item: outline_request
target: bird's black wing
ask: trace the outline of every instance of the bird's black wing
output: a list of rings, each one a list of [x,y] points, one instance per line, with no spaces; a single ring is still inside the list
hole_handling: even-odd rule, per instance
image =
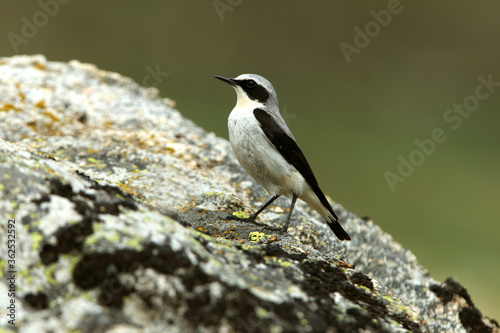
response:
[[[283,129],[278,123],[273,116],[264,110],[260,109],[256,109],[252,112],[259,122],[261,128],[271,143],[272,143],[285,159],[288,162],[297,169],[307,182],[321,202],[330,212],[335,219],[335,221],[327,221],[330,227],[340,240],[350,240],[350,238],[337,221],[339,220],[325,196],[321,190],[310,166],[303,153],[294,139],[287,133]]]
[[[261,128],[269,140],[289,163],[297,169],[313,189],[319,185],[309,164],[301,150],[294,139],[288,134],[287,134],[274,118],[267,112],[261,109],[255,109],[253,112],[255,117],[259,122]]]

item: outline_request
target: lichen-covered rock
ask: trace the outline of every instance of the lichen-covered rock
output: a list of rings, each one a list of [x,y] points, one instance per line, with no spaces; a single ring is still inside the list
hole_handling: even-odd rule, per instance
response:
[[[463,287],[451,279],[442,284],[433,280],[412,254],[370,221],[361,219],[334,203],[334,207],[352,238],[352,242],[338,242],[319,216],[302,203],[298,204],[288,233],[281,233],[256,225],[228,219],[228,214],[247,215],[268,196],[242,170],[234,159],[227,141],[205,132],[174,110],[172,101],[160,98],[156,89],[140,87],[130,79],[75,61],[64,63],[49,62],[42,56],[19,56],[0,59],[0,216],[0,239],[8,239],[8,220],[15,221],[15,263],[7,262],[6,244],[1,247],[0,325],[8,331],[33,332],[349,332],[363,331],[384,332],[435,332],[498,331],[498,323],[482,316]],[[288,201],[279,201],[261,215],[259,222],[279,226]],[[3,312],[12,298],[16,304],[14,326]],[[15,298],[9,295],[11,270],[15,271]]]

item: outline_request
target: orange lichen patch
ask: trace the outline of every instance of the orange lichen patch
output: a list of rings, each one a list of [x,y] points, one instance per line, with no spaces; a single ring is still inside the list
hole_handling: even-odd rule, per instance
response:
[[[51,112],[49,111],[43,111],[42,114],[48,117],[54,122],[58,122],[60,119]]]
[[[35,105],[35,107],[41,108],[45,108],[46,107],[45,105],[45,101],[43,100],[38,101]]]
[[[341,260],[337,262],[336,265],[338,267],[353,269],[355,268],[354,265],[349,264],[345,262],[342,260]]]
[[[137,187],[136,186],[132,186],[121,183],[117,183],[118,187],[124,192],[133,196],[139,196],[140,193],[137,191]]]
[[[44,64],[38,63],[36,63],[34,67],[39,70],[45,70],[45,68],[46,68]]]
[[[22,109],[15,106],[11,103],[5,103],[0,109],[0,111],[8,111],[12,110],[18,112],[22,110]]]
[[[42,114],[47,116],[50,120],[49,122],[47,119],[31,120],[25,124],[34,131],[41,134],[48,136],[59,136],[63,134],[55,123],[59,121],[57,117],[51,113],[43,112]]]
[[[26,96],[24,93],[20,92],[18,92],[18,95],[21,100],[21,102],[25,102]]]

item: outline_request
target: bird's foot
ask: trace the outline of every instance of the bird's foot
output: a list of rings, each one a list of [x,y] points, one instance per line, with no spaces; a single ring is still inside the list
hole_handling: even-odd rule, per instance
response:
[[[234,220],[251,223],[257,226],[263,227],[263,229],[268,229],[274,231],[282,232],[286,232],[287,231],[283,229],[285,228],[279,228],[267,225],[267,224],[260,223],[255,221],[256,216],[245,217],[241,217],[234,215],[229,215],[225,218],[229,220]]]

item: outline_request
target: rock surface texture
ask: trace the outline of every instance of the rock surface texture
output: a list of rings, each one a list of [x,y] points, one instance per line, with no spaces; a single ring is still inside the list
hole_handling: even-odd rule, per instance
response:
[[[156,89],[141,87],[130,79],[77,61],[66,63],[49,62],[42,56],[18,56],[0,59],[0,234],[1,241],[0,326],[7,332],[365,332],[498,332],[498,324],[494,320],[483,317],[463,287],[451,279],[443,283],[433,280],[412,254],[370,221],[361,219],[334,202],[334,208],[353,241],[339,242],[317,214],[300,201],[296,207],[288,233],[283,234],[256,225],[227,219],[228,214],[247,215],[268,198],[266,193],[244,173],[234,158],[227,141],[205,131],[180,115],[171,100],[160,98]],[[290,200],[286,198],[278,201],[260,216],[259,222],[279,227]],[[6,279],[15,269],[15,326],[6,314],[10,284]],[[15,222],[15,264],[9,266],[6,243],[9,219]]]

